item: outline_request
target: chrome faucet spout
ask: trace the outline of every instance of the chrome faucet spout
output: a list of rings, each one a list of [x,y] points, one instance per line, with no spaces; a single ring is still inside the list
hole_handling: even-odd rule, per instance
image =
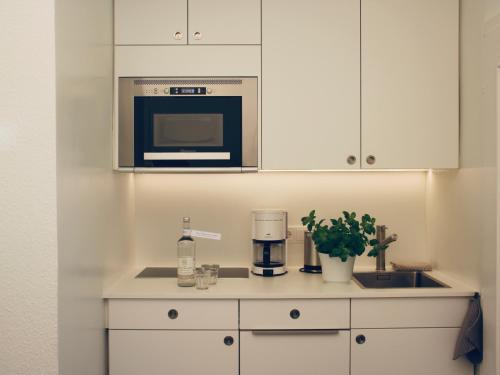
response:
[[[386,238],[386,231],[388,228],[384,224],[380,226],[376,226],[376,238],[380,246],[385,246],[395,241],[399,238],[397,234],[393,234]],[[376,258],[376,271],[385,271],[386,269],[385,254],[385,250],[380,250]]]

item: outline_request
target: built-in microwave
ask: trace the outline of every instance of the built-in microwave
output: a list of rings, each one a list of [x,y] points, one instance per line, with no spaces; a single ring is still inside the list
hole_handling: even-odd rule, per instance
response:
[[[118,117],[117,152],[118,170],[129,170],[140,172],[245,172],[257,171],[258,156],[258,90],[256,77],[158,78],[128,78],[123,77],[118,79]]]

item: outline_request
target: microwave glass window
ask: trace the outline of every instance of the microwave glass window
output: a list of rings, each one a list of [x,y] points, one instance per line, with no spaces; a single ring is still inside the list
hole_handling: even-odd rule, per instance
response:
[[[199,146],[216,147],[223,147],[223,114],[219,113],[212,113],[208,114],[153,114],[153,145],[156,147],[195,147]]]

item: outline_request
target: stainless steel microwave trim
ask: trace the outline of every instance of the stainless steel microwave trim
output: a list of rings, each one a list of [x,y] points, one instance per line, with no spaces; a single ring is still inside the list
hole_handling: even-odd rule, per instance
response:
[[[241,168],[237,167],[217,168],[195,168],[197,167],[191,168],[144,168],[133,168],[133,172],[138,173],[239,173],[246,172]],[[127,169],[130,171],[130,168],[124,168]],[[253,171],[256,172],[257,168]]]
[[[306,330],[308,329],[300,330],[295,329],[293,330],[285,329],[279,330],[263,329],[261,330],[249,330],[254,335],[266,336],[287,335],[287,336],[294,335],[336,335],[340,333],[340,330],[334,329],[318,329]],[[241,331],[247,331],[246,329]]]
[[[157,153],[144,153],[144,160],[230,160],[230,152],[167,152],[159,152]]]
[[[118,77],[118,169],[134,167],[134,127],[133,123],[134,115],[133,96],[169,96],[169,90],[165,90],[169,85],[182,86],[188,86],[202,84],[206,86],[210,96],[242,96],[242,168],[223,168],[225,170],[245,170],[245,172],[256,171],[258,166],[258,77],[122,77]],[[144,168],[147,170],[156,169],[160,172],[173,171],[178,171],[184,168]],[[211,171],[212,168],[185,168],[189,170]],[[213,168],[218,172],[221,168]],[[133,170],[138,171],[139,167]]]

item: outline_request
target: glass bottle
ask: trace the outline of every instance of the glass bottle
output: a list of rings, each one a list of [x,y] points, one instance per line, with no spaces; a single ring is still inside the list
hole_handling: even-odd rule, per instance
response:
[[[189,217],[183,217],[183,231],[182,236],[177,243],[177,257],[178,261],[177,276],[177,286],[190,287],[195,285],[195,278],[194,274],[195,268],[195,242],[191,236],[190,219]]]

